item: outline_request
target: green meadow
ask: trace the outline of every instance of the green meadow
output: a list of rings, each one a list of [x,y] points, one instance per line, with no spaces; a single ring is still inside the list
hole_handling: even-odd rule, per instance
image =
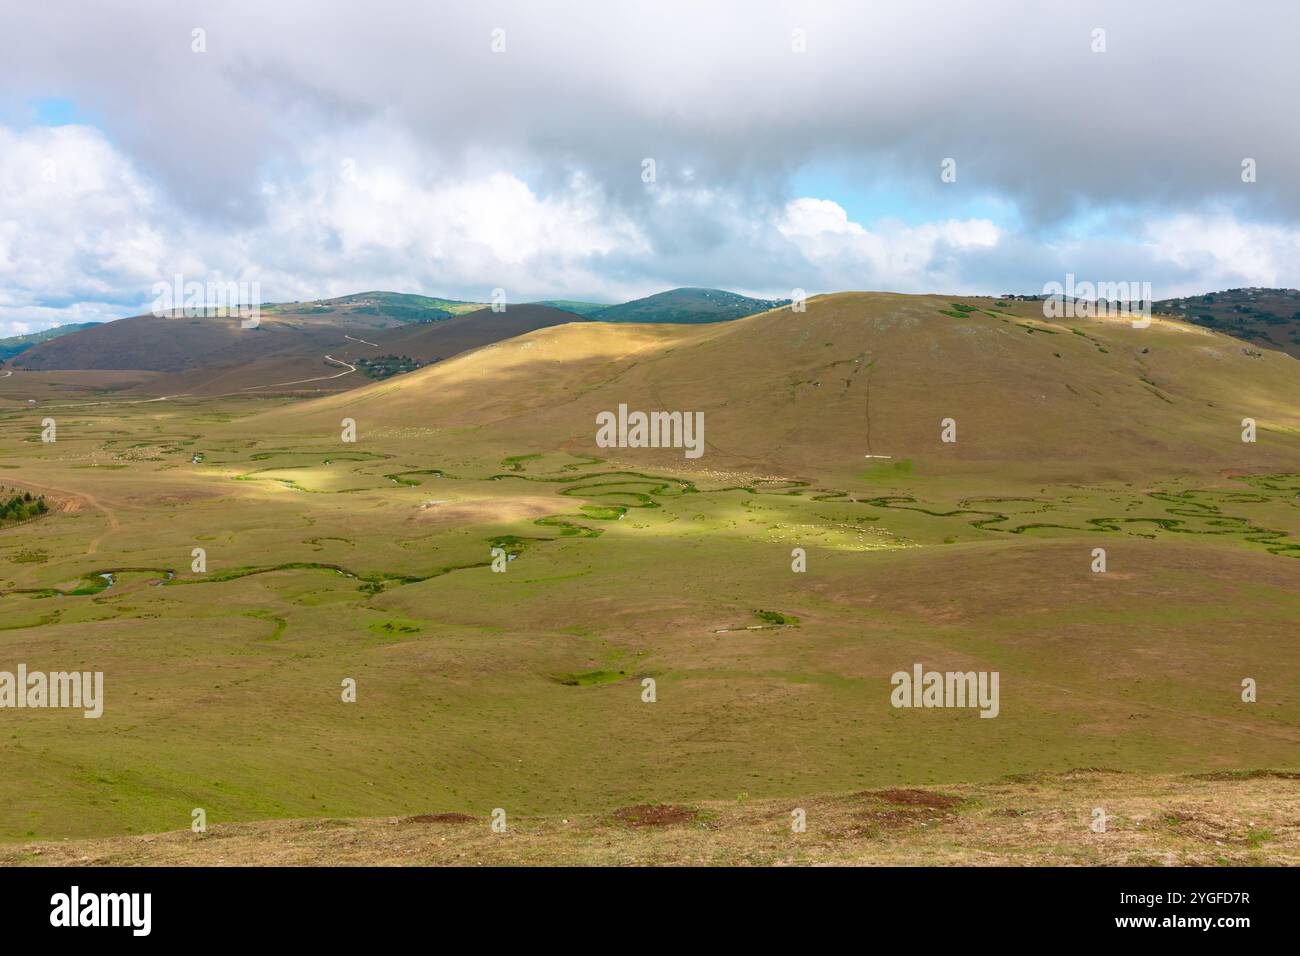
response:
[[[0,839],[47,840],[184,830],[200,806],[210,823],[437,813],[595,814],[626,806],[965,783],[1091,767],[1154,775],[1295,766],[1300,742],[1300,506],[1300,468],[1225,472],[1172,465],[1140,479],[1120,471],[1057,478],[1023,460],[1007,470],[945,461],[930,447],[886,461],[835,453],[801,468],[741,459],[720,425],[707,435],[725,451],[702,459],[593,448],[588,404],[560,423],[542,382],[528,427],[490,402],[483,421],[469,414],[451,369],[414,372],[397,392],[387,382],[312,403],[279,398],[186,399],[62,410],[57,443],[40,442],[38,414],[19,407],[0,413],[0,483],[47,495],[49,514],[0,530],[0,670],[103,671],[106,704],[99,720],[71,710],[0,710]],[[934,670],[996,670],[1002,675],[1000,716],[986,721],[973,709],[893,709],[890,676],[917,663]],[[448,398],[430,404],[427,421],[384,410],[426,380]],[[351,412],[361,437],[345,444],[335,423]],[[680,335],[708,349],[716,330],[695,328]],[[1258,681],[1258,702],[1241,701],[1242,679]],[[1094,548],[1106,549],[1106,571],[1093,571]],[[624,373],[617,357],[592,380]],[[355,680],[356,702],[342,700],[346,680]],[[791,570],[801,548],[807,571]]]

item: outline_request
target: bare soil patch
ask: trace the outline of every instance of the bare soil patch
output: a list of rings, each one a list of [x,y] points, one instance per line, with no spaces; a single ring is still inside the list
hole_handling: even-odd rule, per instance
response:
[[[698,811],[692,808],[670,805],[637,805],[616,810],[613,815],[616,820],[631,827],[652,827],[677,825],[692,822],[698,817]]]
[[[400,822],[408,824],[433,824],[444,823],[455,824],[476,822],[476,818],[468,814],[456,812],[446,812],[433,814],[421,814],[405,818]]]
[[[531,497],[464,499],[434,503],[427,503],[416,510],[412,517],[415,521],[445,524],[493,524],[529,520],[553,514],[564,509],[565,504],[553,498],[535,496]]]
[[[873,798],[895,805],[925,807],[937,809],[951,809],[963,803],[961,798],[919,789],[889,789],[887,790],[862,792],[859,796]]]

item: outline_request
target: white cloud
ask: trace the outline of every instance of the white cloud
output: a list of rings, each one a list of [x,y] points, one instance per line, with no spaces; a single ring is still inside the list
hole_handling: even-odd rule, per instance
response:
[[[1181,270],[1188,276],[1171,295],[1184,295],[1230,287],[1254,286],[1267,287],[1299,285],[1296,266],[1300,259],[1300,231],[1282,226],[1240,222],[1225,213],[1206,216],[1179,215],[1150,224],[1145,230],[1146,240],[1155,258]]]
[[[1151,281],[1159,298],[1230,286],[1296,284],[1300,230],[1240,221],[1224,208],[1156,217],[1131,229],[1054,242],[1033,239],[979,217],[918,223],[855,221],[832,199],[810,196],[774,203],[740,189],[663,180],[646,190],[649,212],[636,216],[591,174],[575,169],[543,190],[506,168],[507,159],[486,154],[467,166],[431,164],[417,142],[379,123],[308,139],[261,176],[262,215],[250,222],[216,227],[199,213],[181,209],[98,130],[88,127],[0,129],[0,178],[19,187],[0,194],[0,334],[17,334],[67,322],[100,320],[146,310],[155,284],[177,274],[198,281],[257,280],[266,301],[302,300],[376,288],[481,299],[503,286],[511,300],[589,296],[614,302],[678,285],[718,285],[753,294],[786,295],[796,286],[815,291],[867,288],[911,292],[1035,291],[1070,272],[1093,281]]]
[[[1255,0],[1246,14],[1219,0],[1094,0],[1086,5],[1025,0],[918,0],[913,4],[791,3],[787,0],[568,0],[559,16],[553,4],[506,0],[483,4],[371,0],[322,8],[311,0],[225,0],[202,9],[208,52],[190,52],[195,10],[168,0],[133,0],[124,4],[85,4],[71,20],[51,4],[13,4],[0,39],[0,111],[40,97],[63,96],[99,118],[118,144],[178,203],[215,219],[256,220],[261,174],[315,134],[375,123],[418,141],[426,163],[465,165],[484,150],[498,152],[503,170],[536,169],[548,176],[581,165],[622,205],[646,206],[635,184],[641,158],[650,155],[715,189],[779,190],[791,171],[807,164],[845,162],[867,178],[880,176],[933,198],[941,158],[957,158],[962,173],[951,199],[968,187],[1010,198],[1033,225],[1056,224],[1085,206],[1155,202],[1175,210],[1208,197],[1240,201],[1250,217],[1300,216],[1300,132],[1287,119],[1300,95],[1300,71],[1289,68],[1300,9],[1292,0]],[[1259,180],[1243,191],[1239,163],[1246,155],[1259,161]],[[490,54],[490,30],[507,30],[508,53]],[[1107,30],[1107,53],[1091,52],[1091,31],[1100,24]],[[794,26],[807,30],[808,53],[790,52]]]
[[[872,288],[917,292],[942,290],[957,280],[954,270],[956,259],[963,251],[995,249],[1002,231],[988,219],[950,220],[913,226],[887,221],[870,230],[848,218],[846,211],[834,201],[805,197],[790,202],[776,228],[793,242],[806,260],[818,266],[820,283],[841,280],[828,288]],[[858,281],[841,284],[855,276]]]
[[[55,128],[35,128],[19,134],[0,126],[0,179],[9,187],[0,192],[0,317],[11,311],[118,299],[125,289],[156,276],[166,253],[165,227],[156,190],[150,188],[98,130],[87,127],[70,126]]]
[[[129,161],[92,127],[71,126],[14,131],[0,127],[0,179],[18,184],[0,196],[0,334],[17,334],[66,322],[115,317],[144,309],[154,284],[179,273],[187,280],[256,280],[268,299],[302,299],[377,288],[487,298],[493,288],[504,287],[511,299],[600,294],[616,298],[643,293],[644,281],[612,279],[600,267],[606,256],[647,257],[652,251],[649,241],[625,212],[611,206],[590,178],[576,172],[550,194],[540,195],[515,174],[498,170],[450,177],[423,167],[418,149],[381,129],[368,129],[369,155],[351,156],[339,141],[321,137],[260,184],[266,207],[262,219],[244,226],[218,229],[160,199]]]
[[[1300,126],[1286,121],[1300,93],[1300,72],[1287,68],[1300,9],[1291,0],[1259,0],[1248,16],[1214,0],[1096,0],[1086,12],[1033,0],[918,0],[919,5],[790,4],[779,0],[571,0],[560,17],[548,5],[507,0],[487,6],[378,0],[321,11],[307,0],[226,0],[203,11],[207,53],[190,51],[193,12],[167,0],[136,0],[124,5],[86,5],[71,21],[50,4],[16,5],[0,37],[0,320],[39,325],[130,312],[148,305],[151,285],[177,274],[260,282],[266,298],[303,298],[376,288],[480,298],[499,285],[512,297],[629,297],[677,285],[715,285],[762,294],[854,288],[960,292],[1034,291],[1066,274],[1149,279],[1162,295],[1244,284],[1300,285]],[[862,207],[861,197],[790,183],[801,170],[849,169],[847,189],[886,183],[907,222],[852,221],[836,200]],[[64,97],[101,127],[27,128],[34,100]],[[958,159],[960,182],[939,185],[938,161]],[[655,157],[660,180],[650,189],[639,178],[644,157]],[[508,54],[489,53],[490,30],[507,29]],[[1090,52],[1091,30],[1106,25],[1108,53]],[[790,52],[791,27],[807,30],[808,53]],[[1258,160],[1258,182],[1240,181],[1242,157]],[[1094,229],[1101,210],[1128,225]]]

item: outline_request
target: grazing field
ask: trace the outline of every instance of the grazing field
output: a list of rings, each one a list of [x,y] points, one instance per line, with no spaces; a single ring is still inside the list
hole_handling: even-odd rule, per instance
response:
[[[32,372],[0,380],[0,485],[46,495],[50,514],[0,531],[0,669],[103,671],[106,701],[99,720],[68,710],[0,711],[0,837],[12,862],[47,842],[184,830],[199,807],[213,829],[204,841],[98,842],[77,853],[105,863],[161,859],[252,861],[260,839],[297,862],[336,852],[335,833],[361,842],[354,861],[454,861],[422,830],[367,823],[233,827],[250,821],[459,813],[484,822],[496,807],[528,822],[498,845],[489,829],[456,847],[488,861],[812,862],[905,859],[909,862],[1013,861],[1108,862],[1295,862],[1295,783],[1300,741],[1300,362],[1205,330],[1159,319],[1145,330],[1119,319],[1046,321],[1031,303],[846,293],[716,326],[573,325],[545,328],[392,379],[308,402],[279,397],[116,399],[102,391],[29,393]],[[820,795],[839,835],[893,810],[848,794],[902,789],[959,795],[936,829],[889,836],[879,856],[809,826],[811,850],[777,846],[789,801]],[[919,664],[938,671],[998,671],[1000,713],[892,707],[891,675]],[[703,411],[705,453],[596,446],[596,414],[618,408]],[[636,826],[607,846],[602,823],[623,807],[688,806],[726,824],[644,836]],[[1109,795],[1141,808],[1141,826],[1109,851],[1088,828],[1088,813]],[[1123,772],[1083,775],[1016,790],[987,783],[1009,775],[1062,774],[1080,767]],[[1199,805],[1205,833],[1227,833],[1219,850],[1160,815]],[[1259,827],[1225,816],[1237,799],[1258,808]],[[1275,774],[1224,780],[1191,776],[1262,768]],[[56,419],[57,441],[41,441],[44,417]],[[941,441],[942,419],[955,420],[956,442]],[[1241,441],[1245,417],[1257,422],[1257,441]],[[344,680],[356,680],[356,703],[340,699]],[[1258,683],[1258,700],[1242,701],[1245,678]]]

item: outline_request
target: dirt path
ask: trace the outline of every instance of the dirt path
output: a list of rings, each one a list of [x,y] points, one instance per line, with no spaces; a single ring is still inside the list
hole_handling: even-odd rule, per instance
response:
[[[345,338],[350,340],[356,342],[377,348],[380,347],[377,343],[370,342],[363,339],[353,337],[345,334]]]
[[[345,367],[344,371],[328,376],[319,376],[302,380],[246,387],[237,392],[222,393],[211,397],[222,397],[222,395],[237,395],[247,391],[279,387],[335,379],[357,372],[356,366],[325,354],[324,360]],[[38,405],[34,408],[41,411],[53,409],[104,406],[120,406],[155,403],[189,396],[193,393],[179,393],[146,399],[122,401],[102,401],[48,405]],[[357,339],[365,344],[379,347],[376,344]],[[1,378],[11,375],[11,371],[4,374]]]
[[[346,370],[335,375],[314,377],[308,379],[257,386],[252,386],[241,390],[245,391],[308,383],[318,381],[335,379],[356,372],[356,366],[336,359],[328,354],[324,356],[325,360],[339,365],[346,366]]]
[[[116,402],[106,401],[51,405],[39,405],[33,407],[40,411],[59,408],[72,408],[107,405],[126,405],[145,404],[166,401],[174,398],[185,397],[188,393],[174,395],[160,396],[155,398]]]
[[[74,491],[42,483],[38,484],[6,478],[6,483],[44,494],[52,494],[64,500],[64,511],[75,513],[84,505],[99,511],[108,518],[109,528],[93,539],[88,544],[86,554],[93,555],[97,553],[100,544],[107,536],[120,530],[120,523],[114,510],[101,502],[97,497],[83,491]]]

